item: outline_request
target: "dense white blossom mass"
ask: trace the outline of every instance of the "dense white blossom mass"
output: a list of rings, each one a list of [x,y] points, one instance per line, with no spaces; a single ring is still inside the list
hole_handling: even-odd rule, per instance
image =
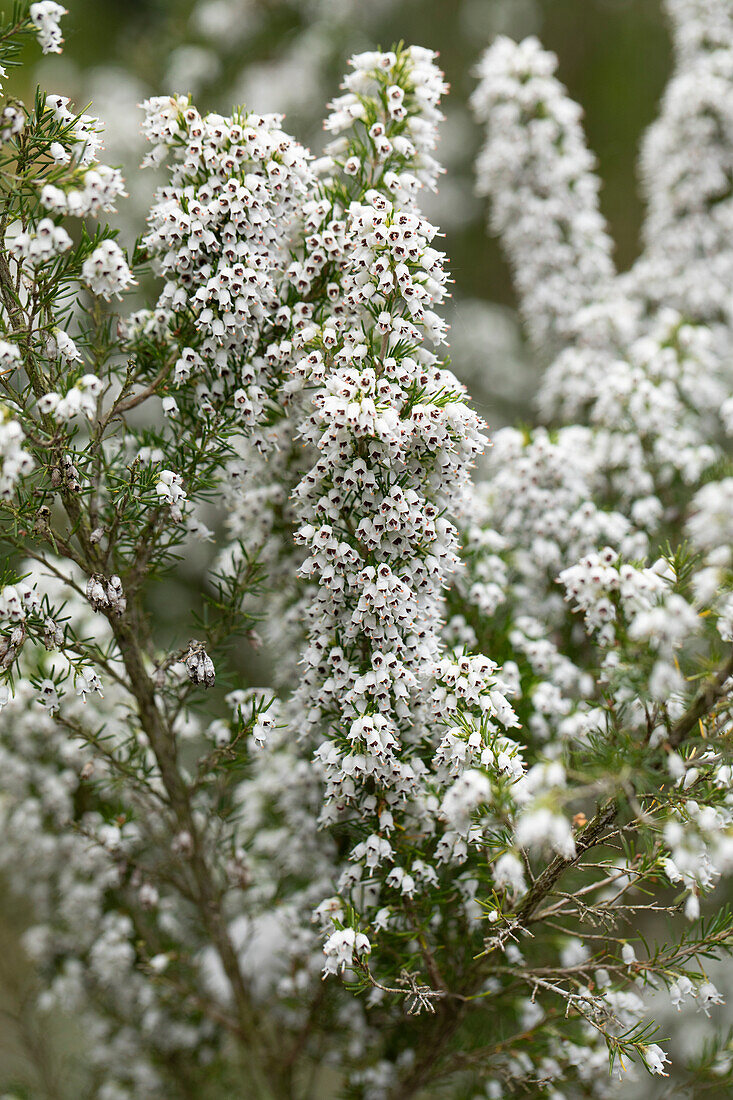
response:
[[[514,273],[523,321],[543,368],[531,426],[489,432],[447,359],[448,262],[423,200],[441,179],[436,154],[445,82],[433,51],[415,46],[357,53],[325,120],[326,146],[317,159],[285,131],[283,116],[243,108],[204,115],[180,93],[144,102],[147,163],[165,173],[134,254],[92,223],[125,194],[121,173],[98,162],[101,128],[62,97],[39,95],[33,111],[8,98],[2,112],[0,316],[0,532],[9,562],[0,584],[0,872],[32,914],[21,943],[39,979],[32,1012],[73,1016],[85,1037],[78,1096],[111,1100],[239,1094],[266,1099],[337,1094],[360,1100],[396,1100],[419,1095],[612,1097],[642,1070],[663,1078],[682,1069],[654,1038],[645,997],[708,1014],[723,1001],[708,964],[733,944],[733,920],[712,891],[733,869],[732,721],[733,657],[733,398],[730,210],[733,17],[727,0],[668,0],[676,68],[640,157],[647,207],[641,257],[618,275],[580,111],[555,76],[557,60],[535,40],[496,39],[480,59],[472,107],[487,133],[476,174]],[[59,4],[34,2],[7,36],[36,35],[44,52],[60,50]],[[729,1043],[712,1039],[689,1078],[724,1090],[733,1084]],[[263,687],[244,679],[238,637],[248,642]],[[661,912],[671,917],[664,941],[645,934]]]

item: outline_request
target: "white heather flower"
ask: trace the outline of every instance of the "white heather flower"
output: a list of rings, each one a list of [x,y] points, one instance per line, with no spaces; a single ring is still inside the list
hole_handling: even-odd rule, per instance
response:
[[[124,254],[115,241],[105,240],[82,264],[82,276],[94,294],[109,300],[114,294],[118,296],[134,282]]]
[[[687,532],[694,545],[701,550],[711,550],[733,544],[733,477],[710,482],[701,487],[693,498],[690,509],[690,517],[687,523]]]
[[[698,1006],[698,1010],[704,1011],[706,1016],[710,1016],[709,1008],[715,1006],[726,1003],[723,998],[713,983],[709,981],[705,981],[699,987],[697,992]]]
[[[693,607],[678,593],[668,593],[658,606],[641,611],[634,615],[629,627],[629,637],[635,640],[647,641],[653,649],[663,653],[678,648],[691,635],[695,634],[700,625],[699,616]]]
[[[21,427],[8,406],[0,403],[0,498],[6,500],[11,498],[20,479],[32,471],[34,465],[33,460],[23,448],[24,435]],[[3,351],[0,347],[0,357]]]
[[[180,356],[176,362],[174,370],[174,378],[177,385],[187,381],[193,371],[203,368],[203,361],[197,352],[192,347],[184,347],[181,351]]]
[[[728,47],[733,39],[733,13],[727,0],[665,0],[664,7],[671,28],[675,54],[679,62],[684,65],[693,63],[702,51]]]
[[[560,952],[560,961],[562,966],[566,968],[572,968],[580,966],[590,958],[590,952],[585,944],[578,937],[573,937],[564,944]]]
[[[44,54],[53,53],[60,53],[63,41],[59,24],[61,17],[67,14],[67,10],[53,0],[40,0],[40,2],[32,3],[29,10],[30,19],[36,29],[38,40]]]
[[[699,899],[696,894],[690,893],[685,902],[684,912],[687,919],[692,922],[698,920],[700,916],[700,904]]]
[[[524,866],[520,858],[512,852],[505,852],[492,866],[492,871],[495,884],[497,888],[507,890],[510,895],[520,895],[526,890],[526,883],[524,875]]]
[[[640,1048],[645,1064],[650,1072],[654,1075],[668,1076],[668,1072],[664,1068],[664,1066],[670,1064],[670,1060],[662,1048],[655,1044],[651,1044]]]
[[[355,847],[350,855],[353,860],[364,860],[365,865],[369,870],[373,870],[383,862],[393,860],[392,844],[385,838],[372,833],[366,840]]]
[[[72,241],[69,235],[62,226],[56,226],[50,218],[42,218],[32,229],[18,234],[9,245],[9,252],[18,259],[26,259],[33,267],[54,259],[59,255],[71,248]]]
[[[82,357],[73,339],[64,331],[56,326],[49,335],[46,342],[46,351],[49,357],[58,357],[69,363],[82,361]]]
[[[541,851],[549,848],[566,858],[574,858],[576,850],[569,821],[563,816],[554,812],[547,807],[540,806],[523,811],[518,818],[515,835],[517,844],[532,851]]]
[[[351,928],[346,928],[334,932],[330,935],[323,948],[326,959],[323,969],[324,975],[335,974],[353,965],[354,956],[368,955],[371,951],[370,941],[366,935]]]
[[[88,694],[95,692],[102,696],[102,687],[100,679],[91,667],[83,667],[77,674],[75,678],[75,683],[76,695],[81,697],[84,703]]]
[[[271,705],[268,709],[260,711],[253,726],[252,733],[252,738],[256,745],[261,748],[265,746],[267,742],[269,734],[277,724],[277,706]]]
[[[59,142],[52,142],[49,147],[49,153],[57,164],[65,164],[69,163],[71,159],[71,155],[65,147],[64,145]]]
[[[56,713],[59,709],[59,699],[56,687],[51,679],[45,679],[38,685],[38,702],[52,714]]]
[[[217,747],[221,748],[227,745],[231,740],[232,732],[229,726],[225,721],[220,720],[216,720],[207,727],[206,736],[215,742]]]
[[[579,315],[579,334],[576,343],[564,349],[544,375],[538,400],[544,414],[556,419],[583,419],[595,426],[595,442],[600,463],[621,486],[620,470],[627,470],[621,495],[632,519],[653,531],[663,514],[662,498],[668,498],[670,482],[677,477],[691,487],[716,462],[719,452],[714,440],[723,433],[723,406],[730,389],[724,357],[713,332],[702,325],[685,323],[683,314],[669,309],[655,311],[647,322],[642,319],[638,295],[622,297],[618,289],[604,301]]]
[[[490,800],[491,794],[491,783],[485,774],[475,769],[469,769],[449,788],[444,797],[441,806],[441,812],[446,821],[454,828],[460,831],[465,831],[470,822],[472,813],[479,807]]]
[[[691,996],[695,997],[697,992],[692,982],[686,976],[682,975],[673,983],[669,986],[669,991],[671,1003],[676,1007],[679,1012],[686,997]]]
[[[372,922],[375,931],[381,931],[389,926],[391,912],[388,907],[383,907],[378,910]]]
[[[2,110],[0,117],[0,140],[4,142],[8,141],[22,131],[25,125],[25,116],[23,110],[19,107],[12,104],[7,104]]]
[[[187,530],[196,539],[203,542],[209,542],[214,540],[214,531],[207,526],[203,521],[190,515],[187,519]]]
[[[649,690],[652,698],[662,701],[669,699],[671,695],[683,691],[685,684],[684,679],[678,669],[672,662],[661,660],[656,662],[649,678]]]
[[[633,964],[636,960],[636,954],[632,944],[625,942],[622,946],[621,953],[623,961],[627,966]]]
[[[124,182],[120,171],[100,163],[89,161],[91,165],[84,173],[81,186],[75,186],[66,191],[57,185],[45,184],[40,192],[40,202],[45,208],[53,213],[64,214],[77,217],[98,216],[103,212],[115,212],[115,199],[125,195]],[[82,147],[85,151],[81,158],[86,161],[92,155],[89,146],[88,136],[86,136]],[[79,143],[83,142],[80,136]]]
[[[95,399],[100,396],[104,388],[104,383],[96,374],[88,373],[83,375],[77,384],[82,391],[90,395],[90,397]]]
[[[172,173],[151,217],[149,247],[166,282],[158,309],[141,311],[125,323],[125,339],[164,344],[183,406],[209,418],[226,401],[240,431],[228,476],[230,534],[246,553],[260,549],[275,592],[268,637],[301,687],[286,705],[287,729],[254,691],[231,692],[235,724],[178,715],[171,733],[192,748],[202,735],[223,749],[236,729],[251,730],[246,774],[233,779],[230,858],[221,852],[205,784],[195,784],[194,828],[179,831],[170,848],[180,858],[218,858],[233,946],[258,1003],[304,1004],[310,995],[317,938],[302,918],[326,891],[340,891],[315,908],[329,973],[356,967],[372,944],[343,921],[383,933],[393,963],[412,935],[410,898],[427,945],[441,957],[446,935],[479,947],[486,888],[506,891],[512,909],[526,886],[519,842],[538,860],[576,854],[565,806],[591,804],[577,765],[618,720],[658,759],[680,814],[664,826],[665,872],[687,894],[686,913],[732,864],[730,769],[711,747],[690,756],[666,752],[669,728],[697,688],[673,673],[675,649],[693,642],[695,660],[727,634],[731,513],[725,481],[706,486],[692,519],[706,554],[704,585],[693,577],[694,605],[679,601],[668,565],[647,567],[669,526],[682,526],[700,479],[721,457],[719,405],[730,388],[717,346],[727,346],[725,288],[699,294],[721,304],[715,332],[655,306],[630,278],[618,298],[606,289],[596,193],[577,118],[542,51],[531,47],[529,65],[491,86],[499,117],[511,118],[514,97],[523,133],[494,132],[496,189],[512,191],[500,206],[517,216],[504,227],[524,303],[537,303],[537,329],[568,345],[548,373],[542,396],[559,429],[499,432],[484,483],[475,493],[468,472],[483,443],[460,386],[435,353],[446,337],[439,309],[447,281],[438,235],[417,206],[421,188],[436,182],[435,127],[443,84],[431,51],[370,52],[356,57],[326,124],[334,139],[319,167],[319,185],[288,161],[301,155],[274,117],[199,115],[182,96],[151,101],[146,122],[154,163],[168,154]],[[99,1021],[107,1076],[102,1100],[121,1100],[134,1056],[136,1089],[152,1097],[165,1088],[147,1077],[135,1044],[150,1031],[170,1052],[210,1047],[210,1027],[176,1020],[136,962],[136,924],[108,907],[122,867],[136,867],[134,823],[105,825],[89,814],[97,845],[57,828],[74,815],[74,777],[89,778],[93,760],[37,709],[45,685],[20,678],[16,712],[0,733],[3,836],[20,851],[40,923],[26,939],[38,962],[66,961],[44,1003],[80,1003],[86,974],[113,996],[121,1021]],[[564,1076],[604,1093],[603,1042],[586,1028],[542,1034],[540,1057],[529,1046],[505,1061],[487,1096],[522,1083],[561,1092]],[[348,1085],[365,1096],[397,1093],[412,1051],[372,1061],[365,1055],[362,1014],[344,1012],[332,1039]],[[644,1010],[630,970],[594,973],[596,988],[576,987],[569,999],[615,1036],[640,1020]],[[709,17],[729,0],[667,0],[695,32],[676,35],[679,55],[728,46],[730,20]],[[167,424],[156,446],[124,437],[124,455],[154,465],[157,501],[182,521],[186,496],[167,449],[175,426]],[[159,972],[188,948],[167,881],[157,890],[134,871],[128,897],[157,909],[170,950],[150,963]],[[47,611],[21,583],[6,587],[0,605],[13,631],[2,642],[12,653]],[[87,375],[39,399],[37,408],[66,421],[93,408],[103,383]],[[193,642],[183,658],[154,672],[156,689],[214,682],[215,670],[202,645]],[[7,407],[0,430],[4,494],[11,496],[23,469],[22,431]],[[488,916],[509,968],[541,965],[541,930],[526,964],[498,907]],[[53,214],[87,211],[93,188],[62,183],[41,192]],[[129,738],[129,701],[102,710],[92,697],[89,726]],[[96,575],[89,599],[107,614],[125,603],[119,578]],[[581,941],[560,944],[552,932],[551,959],[593,973]],[[465,614],[452,614],[448,635],[468,647],[446,651],[445,588],[456,581]],[[496,635],[515,658],[502,667],[470,649]],[[543,1005],[513,1000],[522,1028],[542,1022]],[[316,831],[315,815],[325,789],[322,823],[339,822],[339,845]],[[640,872],[621,864],[601,907]],[[52,157],[77,164],[87,153],[67,139]],[[655,1044],[646,1047],[649,1071],[664,1075],[667,1057]],[[512,699],[521,698],[527,750],[506,734],[519,728]],[[388,1013],[393,998],[375,987],[368,1001]],[[43,637],[63,650],[65,635],[51,620]],[[72,117],[62,96],[48,101],[61,123]],[[64,457],[62,477],[80,487],[71,453]],[[283,528],[297,527],[298,550],[284,550]],[[74,126],[94,150],[94,119]],[[506,998],[515,996],[491,978],[481,992]],[[280,400],[288,415],[272,427],[269,416]],[[709,107],[712,121],[725,122],[723,100]],[[720,996],[710,985],[699,1002],[704,1010]],[[210,536],[185,510],[186,530]],[[150,748],[141,736],[134,756],[144,763]],[[702,803],[710,783],[720,794],[713,805]],[[46,892],[60,912],[46,922]],[[217,1000],[231,996],[222,972]],[[689,995],[681,978],[672,1000]],[[94,520],[93,546],[105,537]]]
[[[187,498],[180,475],[170,470],[162,470],[159,475],[159,479],[155,487],[156,492],[161,502],[169,505],[172,518],[177,522],[181,521],[183,517],[182,507]]]

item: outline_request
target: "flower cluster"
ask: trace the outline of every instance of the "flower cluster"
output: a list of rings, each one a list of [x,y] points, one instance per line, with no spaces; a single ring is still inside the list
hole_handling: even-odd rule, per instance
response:
[[[441,512],[460,509],[471,462],[484,444],[479,418],[467,407],[461,387],[426,344],[443,341],[443,325],[433,308],[443,300],[445,280],[441,254],[432,245],[436,230],[422,217],[413,200],[415,183],[433,181],[436,167],[429,155],[442,81],[428,53],[412,49],[398,54],[357,56],[346,95],[335,101],[326,128],[340,134],[352,128],[351,144],[343,135],[326,150],[363,189],[338,217],[328,206],[319,211],[325,263],[330,250],[336,261],[332,301],[312,327],[293,372],[316,387],[302,432],[319,457],[295,491],[301,522],[296,538],[309,551],[300,573],[315,580],[303,679],[297,697],[311,728],[329,735],[318,751],[328,777],[327,814],[332,817],[344,803],[361,803],[367,781],[403,799],[419,790],[413,756],[422,733],[416,716],[438,660],[441,589],[457,563],[455,531]],[[384,191],[369,185],[372,160],[380,165]],[[352,151],[364,138],[368,151],[355,161]]]
[[[29,11],[30,19],[36,30],[43,53],[60,53],[63,41],[60,28],[60,20],[68,11],[53,0],[39,0],[39,2],[31,3]]]
[[[98,399],[102,391],[103,383],[96,375],[88,374],[81,377],[63,396],[54,391],[47,392],[38,401],[39,412],[50,415],[58,421],[69,421],[82,414],[91,420],[96,417],[98,409]],[[67,362],[80,357],[72,341],[67,336],[68,344],[63,340],[64,334],[59,332],[54,338],[59,349],[63,348],[62,355]]]
[[[289,246],[297,228],[299,205],[312,183],[307,152],[281,129],[281,117],[243,113],[227,118],[214,114],[203,116],[181,97],[158,97],[146,102],[145,134],[153,146],[150,164],[172,157],[170,184],[160,189],[149,217],[149,231],[143,243],[166,283],[156,309],[172,318],[191,310],[197,335],[195,347],[182,347],[175,378],[180,383],[203,371],[212,396],[220,399],[224,391],[244,425],[253,426],[260,420],[266,399],[271,360],[255,354],[260,336],[273,322],[282,304],[280,284],[285,279]],[[286,308],[279,324],[285,324],[289,315]]]
[[[48,145],[48,153],[54,168],[65,167],[63,176],[57,170],[51,174],[53,182],[42,182],[39,196],[42,205],[52,214],[64,214],[78,217],[95,216],[115,210],[115,201],[125,195],[123,178],[119,170],[98,162],[96,156],[102,143],[99,120],[89,115],[75,115],[69,108],[69,98],[58,95],[48,95],[42,120],[48,117],[52,124]]]
[[[354,957],[368,954],[370,950],[369,938],[362,933],[356,933],[352,928],[347,928],[332,933],[325,944],[324,951],[326,958],[326,964],[325,969],[327,973],[337,973],[353,965]]]
[[[178,523],[183,519],[183,507],[187,499],[181,476],[171,470],[161,470],[155,488],[159,501],[170,508],[171,517]]]
[[[72,241],[69,235],[62,226],[56,226],[50,218],[43,218],[31,232],[21,232],[13,240],[9,249],[10,253],[20,260],[27,260],[32,267],[51,261],[72,247]]]
[[[0,499],[9,500],[14,494],[21,479],[30,473],[34,465],[34,460],[23,446],[24,437],[22,428],[7,405],[3,404],[0,409]],[[13,365],[18,365],[17,355],[7,352],[8,357]],[[14,345],[6,345],[16,351]]]
[[[108,300],[115,295],[119,296],[132,285],[134,281],[123,252],[114,240],[106,240],[87,257],[82,266],[82,277],[93,293]]]

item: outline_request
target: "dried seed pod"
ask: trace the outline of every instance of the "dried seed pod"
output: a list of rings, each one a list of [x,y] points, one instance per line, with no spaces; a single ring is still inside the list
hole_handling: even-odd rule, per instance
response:
[[[21,624],[13,628],[9,635],[0,636],[0,670],[5,671],[10,668],[18,656],[26,638],[26,632],[25,627]]]
[[[126,608],[126,599],[124,595],[120,578],[116,574],[107,579],[102,574],[96,573],[89,578],[86,588],[86,594],[93,610],[107,612],[116,616],[122,615]]]
[[[102,611],[107,609],[109,604],[107,593],[106,580],[102,574],[95,573],[89,579],[86,586],[86,595],[93,610],[96,611]]]
[[[215,682],[215,668],[213,662],[200,643],[192,643],[184,659],[184,663],[190,680],[194,684],[212,688]]]
[[[118,616],[122,615],[126,608],[126,601],[119,576],[114,575],[109,578],[106,586],[106,590],[109,609],[114,614]]]

